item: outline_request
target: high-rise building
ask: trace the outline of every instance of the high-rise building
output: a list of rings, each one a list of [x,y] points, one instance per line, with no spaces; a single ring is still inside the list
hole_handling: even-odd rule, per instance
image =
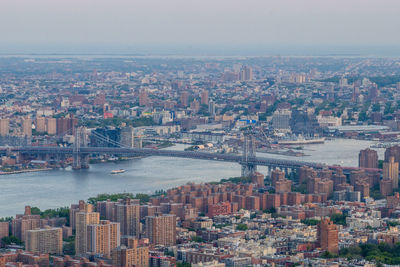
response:
[[[131,203],[131,199],[127,198],[121,203],[115,205],[115,220],[120,223],[121,234],[124,235],[134,236],[139,237],[140,233],[140,205],[135,203]]]
[[[26,117],[24,118],[23,118],[22,122],[23,134],[24,136],[31,137],[32,135],[32,119],[30,117]]]
[[[70,226],[73,228],[71,229],[76,229],[76,213],[81,212],[93,212],[94,210],[94,208],[92,204],[85,203],[85,201],[80,199],[79,204],[73,204],[71,205],[69,214]]]
[[[291,192],[291,184],[292,184],[291,180],[284,178],[286,179],[276,181],[274,187],[276,192],[279,193],[284,193]]]
[[[26,240],[25,242],[26,250],[31,252],[38,253],[46,253],[59,255],[62,254],[62,241],[63,243],[62,236],[62,228],[56,228],[58,227],[50,228],[52,227],[47,227],[43,229],[28,230],[26,233]]]
[[[271,171],[271,181],[272,185],[275,184],[276,181],[285,179],[285,173],[282,171],[278,169],[275,169]]]
[[[228,201],[224,201],[226,202],[221,202],[214,204],[209,204],[207,208],[208,211],[207,216],[211,218],[218,215],[227,215],[231,214],[231,203]]]
[[[145,226],[146,230],[146,234],[151,244],[157,245],[172,246],[176,244],[176,216],[169,214],[167,215],[160,215],[150,216],[146,217],[146,221]]]
[[[26,231],[36,229],[40,227],[40,215],[32,215],[30,206],[26,206],[24,214],[17,214],[15,219],[13,219],[11,224],[12,228],[12,235],[15,236],[22,241],[25,241],[26,235]]]
[[[388,178],[385,178],[380,181],[380,194],[385,197],[391,195],[393,192],[392,180]]]
[[[129,126],[121,129],[120,138],[120,142],[122,146],[130,148],[134,147],[135,142],[134,137],[134,128],[130,126]]]
[[[366,182],[357,182],[354,187],[354,191],[357,191],[361,193],[361,198],[364,198],[362,199],[369,197],[370,191],[370,185]]]
[[[283,171],[276,169],[271,172],[271,183],[277,193],[284,193],[291,192],[291,186],[292,182],[288,179],[285,178],[285,174]]]
[[[93,104],[99,106],[103,106],[106,102],[106,96],[104,92],[100,93],[99,93],[94,100]]]
[[[350,172],[349,181],[350,179],[350,183],[353,187],[358,182],[360,182],[367,179],[367,175],[364,170],[360,169],[359,170],[355,170]]]
[[[0,238],[1,240],[4,236],[5,237],[9,236],[9,230],[10,226],[9,222],[0,222]]]
[[[36,119],[35,128],[36,132],[41,133],[45,133],[46,131],[46,118],[44,117],[36,117]]]
[[[384,162],[383,165],[383,179],[387,178],[391,180],[392,180],[392,184],[393,188],[398,188],[399,174],[399,163],[397,162],[395,162],[395,158],[393,156],[391,157],[390,157],[388,162]]]
[[[366,148],[368,149],[362,150],[359,153],[359,167],[362,168],[378,168],[378,156],[377,151]]]
[[[48,117],[50,118],[46,118],[46,129],[48,134],[51,135],[55,135],[57,132],[57,120],[56,118]]]
[[[333,177],[334,186],[334,190],[337,190],[342,186],[346,184],[347,184],[347,179],[346,175],[343,174],[343,170],[342,169],[338,169]]]
[[[272,117],[272,125],[274,129],[277,129],[286,130],[290,129],[290,125],[291,111],[287,109],[279,109],[275,111]]]
[[[114,213],[116,203],[109,200],[105,200],[107,201],[98,201],[96,204],[96,211],[100,213],[100,217],[107,219],[105,220],[115,221],[115,211]]]
[[[70,117],[63,117],[57,118],[56,123],[56,134],[59,135],[70,135],[74,134],[74,131],[78,121],[73,115],[68,116]]]
[[[321,249],[332,253],[338,253],[339,249],[338,244],[338,227],[329,219],[322,219],[318,225],[317,232],[318,244]]]
[[[319,194],[325,194],[329,197],[328,198],[333,194],[333,188],[334,184],[332,180],[328,179],[323,179],[317,183],[317,189],[316,193]]]
[[[189,93],[187,91],[183,91],[181,94],[180,99],[181,104],[183,107],[187,107],[189,104]]]
[[[314,169],[307,166],[301,166],[299,170],[299,183],[301,184],[305,182],[307,182],[307,180],[311,178],[315,178],[317,175],[316,171]]]
[[[76,218],[76,230],[75,245],[75,249],[76,255],[82,255],[86,254],[88,246],[87,240],[88,230],[87,232],[88,228],[87,226],[93,224],[99,224],[99,213],[95,212],[88,212],[82,211],[84,212],[78,212],[75,214]]]
[[[368,95],[368,97],[370,100],[374,100],[379,96],[379,92],[378,88],[376,84],[372,84],[369,88]]]
[[[196,100],[198,99],[194,99],[190,106],[190,109],[194,111],[194,112],[198,112],[200,109],[200,103]]]
[[[253,80],[253,75],[252,68],[247,66],[243,66],[240,70],[239,75],[239,80],[244,81]]]
[[[5,136],[9,135],[9,119],[7,118],[1,118],[0,121],[0,136]]]
[[[143,146],[143,136],[139,135],[141,136],[136,136],[134,140],[134,147],[137,148],[142,148]]]
[[[389,162],[390,157],[394,157],[395,161],[396,162],[400,162],[400,147],[399,145],[395,145],[390,147],[385,150],[384,159],[385,162]]]
[[[120,223],[111,222],[107,220],[101,220],[99,224],[91,224],[87,225],[87,253],[98,255],[102,255],[106,257],[111,257],[111,251],[116,248],[120,245]]]
[[[145,267],[149,266],[149,248],[144,246],[138,246],[138,241],[134,239],[132,243],[129,247],[123,246],[117,248],[112,251],[112,265],[115,267]]]
[[[149,100],[147,92],[145,90],[141,90],[139,94],[139,104],[140,106],[144,106],[148,104],[149,102]]]
[[[262,173],[256,172],[254,173],[253,173],[251,177],[252,181],[252,183],[253,183],[260,187],[264,187],[265,186],[264,181],[264,175]]]
[[[208,105],[209,103],[209,95],[207,90],[203,90],[205,91],[202,91],[201,96],[201,104],[204,105]]]
[[[352,101],[356,102],[360,94],[359,89],[360,88],[354,85],[353,88],[352,97]]]
[[[211,116],[215,116],[216,114],[215,108],[215,104],[213,100],[210,100],[208,106],[208,111]]]

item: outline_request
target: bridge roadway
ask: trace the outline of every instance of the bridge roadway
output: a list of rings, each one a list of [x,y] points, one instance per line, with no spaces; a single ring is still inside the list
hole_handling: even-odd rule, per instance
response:
[[[83,155],[94,154],[114,154],[130,156],[156,156],[173,157],[223,161],[234,162],[241,164],[250,164],[258,166],[278,167],[281,168],[296,169],[302,166],[307,166],[319,169],[329,167],[324,164],[301,161],[278,159],[262,157],[253,157],[244,162],[241,155],[209,153],[193,151],[184,151],[149,149],[127,148],[92,147],[81,147],[78,153]],[[18,152],[22,154],[33,154],[37,155],[41,154],[54,155],[72,155],[74,151],[72,147],[0,147],[0,153],[4,155],[7,151],[14,152]]]

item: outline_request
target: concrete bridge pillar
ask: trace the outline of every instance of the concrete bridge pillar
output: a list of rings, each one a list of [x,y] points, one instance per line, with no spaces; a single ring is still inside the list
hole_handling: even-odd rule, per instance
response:
[[[45,161],[47,156],[47,154],[39,154],[35,157],[39,158],[39,160]]]
[[[242,163],[241,166],[242,166],[241,171],[241,176],[244,177],[248,177],[250,176],[257,171],[257,166],[253,164],[246,163]]]
[[[85,154],[87,155],[81,155],[81,168],[84,169],[88,169],[89,167],[89,155]]]
[[[87,140],[86,131],[84,127],[80,127],[76,129],[73,150],[73,169],[85,169],[89,168],[89,155],[83,154],[82,154],[80,150],[82,146],[85,147],[87,146]]]
[[[296,169],[297,168],[291,168],[290,171],[290,176],[291,180],[295,181],[296,179],[296,174],[297,176]]]
[[[76,153],[76,154],[73,155],[73,164],[72,168],[75,170],[84,169],[88,169],[89,167],[89,155],[84,155]]]
[[[285,168],[287,167],[283,168],[282,168],[285,173],[285,176],[288,177],[289,175],[289,168]]]

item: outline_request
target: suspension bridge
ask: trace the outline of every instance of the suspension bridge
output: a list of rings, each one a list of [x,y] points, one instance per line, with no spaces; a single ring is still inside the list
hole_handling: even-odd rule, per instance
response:
[[[243,145],[243,151],[242,155],[236,154],[227,154],[211,153],[195,151],[181,151],[162,149],[132,148],[123,146],[119,143],[94,133],[96,137],[108,142],[116,147],[89,147],[86,131],[82,126],[75,130],[75,140],[73,146],[69,147],[38,147],[34,146],[24,147],[0,147],[0,154],[4,155],[12,153],[18,153],[23,156],[34,156],[46,159],[54,159],[59,160],[72,155],[73,163],[72,167],[75,169],[83,169],[89,167],[89,157],[95,155],[119,155],[136,157],[141,156],[145,157],[150,156],[172,157],[232,162],[239,163],[242,167],[242,176],[247,176],[256,171],[258,166],[265,166],[272,169],[279,168],[286,171],[295,170],[303,166],[308,166],[317,169],[329,167],[325,164],[302,161],[260,157],[256,157],[254,137],[245,134]]]

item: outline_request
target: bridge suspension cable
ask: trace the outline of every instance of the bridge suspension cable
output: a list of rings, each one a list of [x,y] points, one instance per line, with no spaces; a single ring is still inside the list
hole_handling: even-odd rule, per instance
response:
[[[119,142],[114,140],[109,139],[109,138],[98,133],[94,131],[92,131],[91,134],[92,135],[96,138],[100,139],[102,141],[107,142],[105,143],[109,144],[122,148],[130,148],[126,146],[125,146]]]

